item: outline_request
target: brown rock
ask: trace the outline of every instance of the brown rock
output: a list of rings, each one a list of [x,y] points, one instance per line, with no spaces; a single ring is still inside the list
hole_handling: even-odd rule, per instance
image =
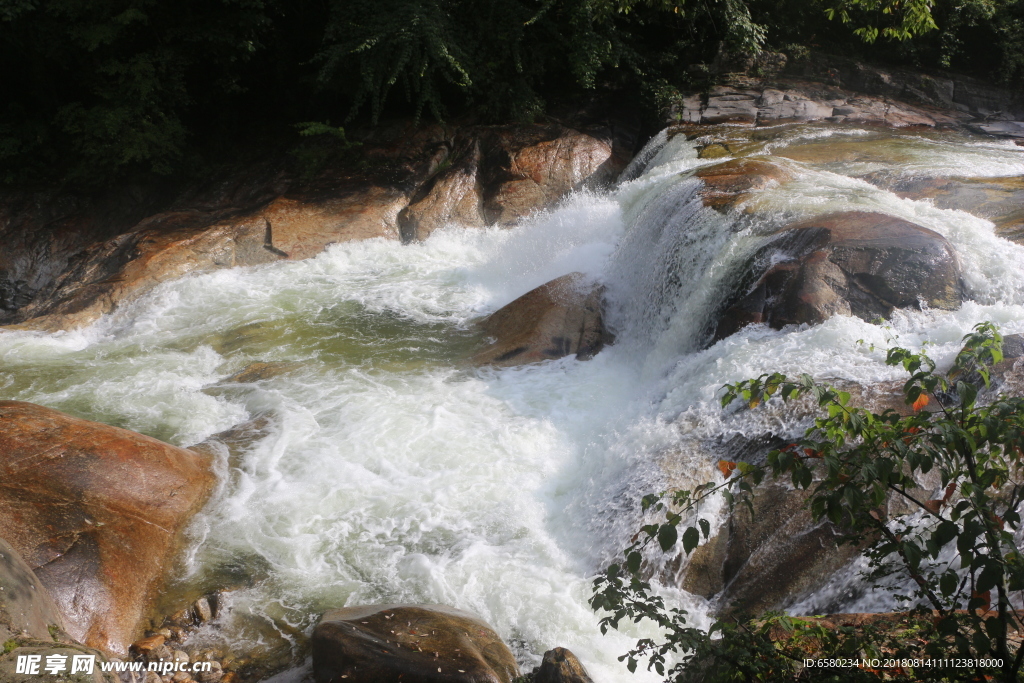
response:
[[[401,237],[404,242],[424,240],[436,229],[452,223],[467,227],[482,227],[487,224],[484,217],[483,190],[478,176],[482,157],[480,139],[474,139],[463,144],[461,149],[453,153],[455,160],[450,167],[437,173],[432,180],[425,184],[409,204],[401,213],[398,220]]]
[[[879,175],[866,177],[865,179],[904,198],[917,199],[931,199],[936,207],[944,209],[958,209],[995,222],[996,233],[1005,238],[1020,243],[1024,243],[1024,176],[985,178],[904,178]]]
[[[544,654],[542,663],[534,677],[533,683],[593,683],[587,671],[572,652],[561,647],[550,650]]]
[[[533,212],[549,207],[571,191],[586,188],[600,188],[612,182],[625,167],[629,159],[618,150],[611,137],[602,137],[561,126],[538,126],[533,128],[503,127],[490,129],[483,137],[483,170],[481,174],[484,202],[484,217],[488,224],[512,225]]]
[[[742,294],[726,308],[719,321],[714,339],[723,339],[749,323],[764,322],[777,329],[789,324],[817,324],[836,314],[855,315],[869,321],[890,315],[894,308],[918,308],[923,303],[932,308],[954,310],[961,305],[963,294],[959,262],[951,245],[938,233],[897,218],[866,212],[847,212],[827,215],[785,228],[751,260],[747,270],[753,281],[742,288]]]
[[[50,627],[62,628],[62,620],[59,612],[50,595],[40,582],[32,570],[15,550],[4,540],[0,538],[0,643],[4,643],[16,636],[47,640],[51,638]]]
[[[763,189],[773,182],[784,182],[791,179],[792,175],[784,167],[766,161],[747,159],[735,159],[721,163],[704,167],[694,174],[703,181],[704,186],[700,192],[704,205],[722,212],[728,211],[747,197],[750,192]]]
[[[151,659],[150,655],[155,651],[163,646],[166,641],[165,637],[161,635],[154,635],[137,641],[130,646],[129,651],[131,654],[141,656],[149,660]]]
[[[312,636],[313,670],[316,683],[374,683],[400,680],[406,683],[433,683],[443,681],[455,683],[509,683],[520,674],[509,649],[487,624],[472,614],[441,605],[406,606],[398,605],[368,605],[332,610],[323,615]]]
[[[560,358],[574,353],[580,361],[592,357],[611,339],[604,327],[602,308],[603,287],[587,283],[582,273],[573,273],[553,280],[531,291],[493,313],[480,324],[482,329],[495,340],[472,359],[472,363],[508,366]]]
[[[0,401],[0,524],[8,538],[49,591],[61,614],[68,634],[87,645],[122,654],[135,639],[153,593],[174,551],[177,534],[203,503],[215,482],[206,458],[137,433],[84,420],[27,402]]]
[[[738,506],[719,533],[692,554],[681,586],[688,591],[715,598],[721,612],[757,614],[766,610],[783,608],[789,602],[818,588],[834,573],[859,553],[859,549],[848,545],[837,546],[839,532],[827,521],[815,523],[803,505],[809,493],[778,484],[761,486],[753,496],[753,516],[745,506]]]

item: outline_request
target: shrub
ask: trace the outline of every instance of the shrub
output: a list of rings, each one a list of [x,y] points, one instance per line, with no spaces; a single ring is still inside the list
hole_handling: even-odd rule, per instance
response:
[[[798,440],[771,452],[764,467],[743,462],[719,462],[724,479],[687,490],[645,497],[642,507],[665,514],[664,521],[645,525],[621,562],[610,566],[596,579],[592,607],[609,612],[601,620],[601,629],[617,628],[621,620],[652,620],[666,631],[663,641],[642,640],[624,657],[633,671],[641,658],[670,681],[684,681],[700,671],[703,680],[989,680],[1016,681],[1024,653],[1011,636],[1023,626],[1010,598],[1019,604],[1024,588],[1024,560],[1014,541],[1024,489],[1024,398],[1000,396],[985,405],[978,404],[979,385],[990,386],[989,368],[1002,359],[1001,337],[993,324],[982,323],[969,335],[950,372],[943,376],[926,354],[891,348],[885,361],[910,373],[902,392],[912,412],[905,416],[890,409],[878,414],[850,404],[850,394],[819,383],[806,375],[793,381],[778,372],[724,387],[723,408],[741,400],[750,410],[777,396],[788,402],[805,395],[815,397],[822,413]],[[680,544],[687,555],[711,535],[708,521],[685,524],[711,496],[725,496],[730,505],[746,501],[765,478],[788,478],[796,488],[810,490],[807,504],[814,520],[828,520],[842,531],[841,542],[866,546],[871,565],[865,579],[873,582],[895,575],[911,586],[902,598],[911,609],[896,627],[828,630],[818,622],[768,614],[756,619],[718,620],[707,633],[686,625],[686,612],[668,608],[642,576],[642,550],[655,541],[666,553]],[[956,658],[1001,664],[957,669],[907,666],[884,670],[803,668],[803,659],[810,657],[879,657],[911,660]],[[920,479],[931,472],[941,482],[941,497],[925,499],[919,494]],[[917,513],[888,517],[883,510],[891,497],[903,498]]]

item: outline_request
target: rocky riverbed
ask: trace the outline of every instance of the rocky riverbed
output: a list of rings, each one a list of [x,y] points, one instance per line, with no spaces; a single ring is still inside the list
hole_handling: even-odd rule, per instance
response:
[[[617,553],[640,521],[636,500],[651,490],[711,479],[717,459],[756,461],[811,414],[809,406],[763,418],[717,411],[717,386],[767,370],[808,371],[842,384],[867,406],[891,405],[899,389],[878,360],[889,333],[934,346],[941,362],[956,352],[961,334],[982,316],[1001,323],[1009,335],[995,390],[1020,392],[1024,379],[1018,332],[1024,332],[1023,150],[1014,145],[1016,100],[972,81],[896,74],[833,62],[775,69],[722,59],[723,85],[685,97],[645,148],[635,119],[584,112],[535,126],[391,126],[364,137],[361,153],[369,164],[324,169],[313,180],[284,175],[271,161],[215,184],[168,193],[136,188],[93,202],[50,194],[10,194],[0,204],[0,391],[0,507],[0,672],[14,683],[38,679],[16,669],[18,657],[90,655],[99,661],[211,663],[208,671],[123,672],[120,679],[160,683],[244,683],[263,679],[512,681],[525,672],[542,683],[619,680],[616,657],[635,632],[603,645],[586,602],[589,575]],[[712,511],[715,534],[692,558],[651,558],[652,573],[697,614],[746,606],[780,610],[803,600],[844,610],[827,581],[857,553],[837,551],[830,526],[812,524],[797,493],[782,485],[755,501],[754,519]],[[112,681],[101,669],[60,676],[69,681]]]

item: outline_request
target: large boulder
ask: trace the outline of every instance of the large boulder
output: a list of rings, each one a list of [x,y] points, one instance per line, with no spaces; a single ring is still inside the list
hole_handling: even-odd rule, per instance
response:
[[[506,126],[472,129],[456,137],[450,154],[438,172],[422,185],[398,218],[401,238],[406,242],[422,240],[442,226],[481,227],[487,225],[510,226],[534,212],[550,207],[570,192],[584,188],[601,189],[612,183],[626,166],[631,156],[628,143],[621,134],[602,129],[584,131],[559,125],[540,126]]]
[[[130,431],[76,418],[54,410],[24,402],[0,401],[0,525],[8,542],[23,558],[52,596],[68,634],[85,645],[123,654],[134,639],[175,550],[180,531],[207,498],[216,479],[209,468],[209,458]]]
[[[409,683],[510,683],[520,675],[513,655],[494,631],[484,622],[473,614],[442,605],[367,605],[333,610],[326,612],[312,634],[313,676],[318,683],[376,683],[383,681],[401,681]]]
[[[750,260],[739,295],[727,305],[717,324],[715,339],[725,338],[749,323],[766,323],[777,330],[788,324],[817,324],[834,315],[855,315],[869,321],[890,315],[895,308],[918,308],[924,306],[952,311],[960,306],[964,295],[959,261],[951,244],[938,233],[904,220],[876,213],[844,212],[821,216],[783,229]]]
[[[569,355],[575,355],[577,359],[584,360],[594,356],[611,338],[603,322],[603,288],[591,282],[581,273],[572,273],[551,281],[525,294],[487,317],[479,326],[493,341],[472,359],[475,364],[507,366],[560,358]]]

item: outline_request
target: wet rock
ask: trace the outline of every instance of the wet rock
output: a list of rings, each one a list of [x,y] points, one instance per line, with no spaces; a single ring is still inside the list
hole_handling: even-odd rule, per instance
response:
[[[439,681],[458,683],[509,683],[520,674],[509,649],[487,624],[471,613],[440,605],[407,606],[397,605],[367,605],[328,611],[323,616],[312,635],[313,672],[316,683],[372,683],[401,680],[408,683],[433,683]]]
[[[487,317],[479,326],[494,340],[472,359],[472,363],[504,366],[517,365],[575,355],[577,359],[585,360],[597,353],[611,338],[603,323],[603,288],[587,281],[581,273],[572,273],[549,282],[527,293]]]
[[[721,163],[701,168],[694,174],[704,182],[700,194],[704,205],[721,212],[727,212],[748,197],[751,192],[763,189],[773,183],[780,183],[792,179],[792,174],[782,166],[767,161],[747,159],[735,159]]]
[[[630,156],[615,135],[597,131],[585,132],[557,125],[527,129],[516,127],[495,127],[482,134],[483,164],[480,175],[484,205],[484,218],[488,224],[512,225],[533,212],[549,207],[570,192],[585,188],[600,189],[613,182],[628,163]]]
[[[153,661],[159,659],[159,655],[154,655],[157,651],[162,649],[167,650],[164,646],[166,639],[163,635],[158,634],[137,641],[130,646],[129,651],[132,655],[140,656],[149,661]]]
[[[482,159],[481,144],[479,138],[462,143],[462,148],[453,152],[454,162],[447,168],[437,173],[435,177],[424,186],[399,216],[401,239],[406,242],[424,240],[436,229],[452,224],[468,227],[484,227],[487,223],[484,216],[483,189],[480,182],[479,172]]]
[[[135,639],[154,592],[175,550],[178,533],[204,502],[214,483],[208,459],[188,450],[174,447],[137,433],[84,420],[27,402],[0,401],[0,522],[9,543],[21,555],[53,597],[69,635],[89,646],[123,654]]]
[[[419,240],[443,224],[511,225],[532,212],[549,207],[572,190],[603,187],[612,182],[630,160],[634,139],[625,128],[590,122],[582,130],[557,124],[492,127],[471,125],[453,132],[438,126],[378,131],[363,143],[364,168],[333,168],[304,184],[278,170],[232,180],[244,188],[188,188],[174,197],[139,190],[131,202],[120,196],[92,204],[56,196],[26,197],[13,192],[0,198],[0,323],[53,331],[84,325],[151,290],[158,283],[190,273],[312,257],[334,243],[375,238]]]
[[[954,311],[962,303],[963,293],[959,261],[951,245],[938,233],[897,218],[866,212],[846,212],[826,215],[784,229],[750,261],[746,270],[749,280],[741,289],[741,294],[725,309],[718,322],[715,339],[725,338],[749,323],[765,323],[777,329],[790,324],[817,324],[834,315],[855,315],[869,321],[890,315],[895,308],[918,308],[924,306]]]
[[[48,592],[38,579],[30,567],[6,541],[0,538],[0,645],[15,637],[26,637],[44,640],[51,638],[50,628],[62,629],[62,620],[59,612]]]
[[[997,235],[1024,244],[1024,176],[982,178],[945,177],[937,178],[909,178],[879,174],[863,178],[906,199],[930,199],[937,208],[961,210],[994,221]]]
[[[1024,121],[994,121],[996,122],[969,124],[971,128],[979,132],[999,137],[1003,137],[1017,139],[1024,139]]]
[[[201,623],[206,622],[213,618],[213,611],[209,601],[205,596],[197,600],[194,605],[194,609],[197,620]]]
[[[859,548],[838,545],[839,531],[827,521],[815,523],[804,506],[808,494],[781,484],[767,484],[757,489],[752,499],[753,516],[745,506],[738,506],[720,531],[692,554],[682,584],[686,590],[714,599],[719,611],[726,614],[739,612],[753,614],[772,609],[779,609],[821,586],[833,574],[859,553]]]
[[[587,671],[572,652],[567,649],[558,647],[548,651],[544,654],[542,663],[533,678],[533,683],[593,683]]]

